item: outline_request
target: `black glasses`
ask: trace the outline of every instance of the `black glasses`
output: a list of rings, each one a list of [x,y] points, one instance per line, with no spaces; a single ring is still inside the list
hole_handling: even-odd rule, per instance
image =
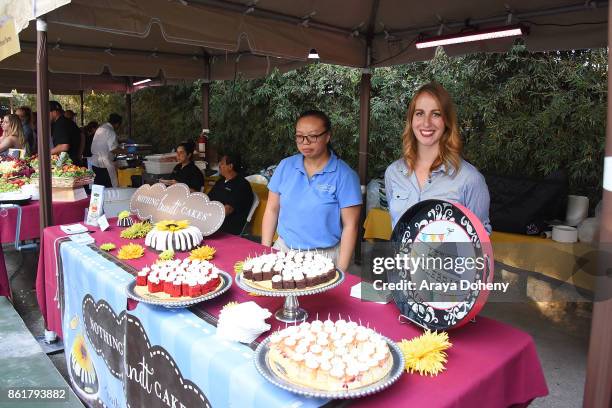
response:
[[[323,133],[312,135],[301,135],[295,134],[295,139],[298,144],[304,144],[307,140],[308,144],[315,143],[318,141],[319,137],[320,137],[326,134],[330,130],[326,130],[322,132]]]

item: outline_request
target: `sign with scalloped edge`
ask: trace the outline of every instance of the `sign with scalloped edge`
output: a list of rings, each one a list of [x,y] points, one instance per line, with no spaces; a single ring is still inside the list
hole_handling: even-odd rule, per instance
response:
[[[395,284],[392,294],[401,315],[418,325],[433,330],[447,330],[460,327],[474,318],[484,306],[489,294],[488,286],[493,282],[494,268],[493,250],[488,233],[476,215],[462,205],[441,200],[425,200],[408,209],[402,216],[394,228],[391,240],[393,257],[406,255],[411,261],[412,267],[387,270],[387,280]]]
[[[180,183],[167,187],[160,183],[152,185],[143,185],[134,193],[130,201],[130,212],[136,215],[141,219],[149,219],[154,223],[163,220],[187,220],[189,224],[198,227],[204,236],[210,235],[217,231],[223,223],[225,216],[224,205],[217,201],[211,201],[206,194],[198,192],[191,193],[185,184]]]

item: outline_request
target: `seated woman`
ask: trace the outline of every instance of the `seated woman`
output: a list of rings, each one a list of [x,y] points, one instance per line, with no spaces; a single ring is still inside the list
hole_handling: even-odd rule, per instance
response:
[[[338,158],[329,145],[331,137],[331,122],[326,114],[320,111],[314,110],[303,113],[298,119],[295,126],[295,142],[299,153],[282,160],[276,169],[268,186],[269,191],[267,204],[262,224],[262,245],[270,246],[278,226],[278,239],[274,244],[274,248],[283,249],[317,250],[324,253],[334,260],[338,268],[344,271],[348,268],[357,239],[359,218],[362,198],[358,176],[345,162]]]
[[[22,124],[20,118],[14,114],[6,114],[2,120],[2,125],[3,134],[0,140],[0,154],[4,155],[8,153],[8,149],[21,149],[25,150],[25,155],[29,154],[28,147],[26,142]]]
[[[220,230],[231,234],[238,235],[241,233],[254,199],[253,192],[249,182],[240,174],[242,170],[241,161],[239,155],[229,154],[225,154],[219,163],[219,171],[222,177],[215,184],[208,195],[211,200],[218,201],[225,205],[225,218]]]
[[[191,192],[201,192],[204,185],[204,176],[202,172],[195,164],[193,160],[195,145],[193,142],[182,142],[177,148],[176,152],[178,164],[174,168],[170,179],[160,179],[159,181],[167,185],[172,185],[178,183],[183,183],[187,185]]]
[[[473,212],[490,232],[489,211],[490,199],[488,190],[484,177],[476,168],[462,158],[462,143],[457,122],[456,110],[449,93],[439,83],[430,83],[421,87],[416,93],[409,105],[405,127],[402,137],[403,157],[390,165],[385,171],[385,187],[393,228],[406,210],[421,201],[429,199],[440,199],[462,204]]]

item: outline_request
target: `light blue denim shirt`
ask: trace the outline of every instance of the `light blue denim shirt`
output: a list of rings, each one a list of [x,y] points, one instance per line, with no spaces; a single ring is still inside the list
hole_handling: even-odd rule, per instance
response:
[[[403,158],[392,163],[385,171],[385,186],[393,228],[406,210],[419,202],[429,199],[439,199],[458,203],[470,209],[481,221],[489,233],[491,232],[489,213],[490,198],[488,188],[484,177],[474,166],[462,159],[458,172],[452,169],[446,174],[444,165],[434,170],[421,190],[415,172],[410,173]]]

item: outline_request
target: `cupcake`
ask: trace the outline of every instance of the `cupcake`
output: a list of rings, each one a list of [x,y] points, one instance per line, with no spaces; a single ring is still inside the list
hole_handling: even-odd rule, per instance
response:
[[[295,287],[298,289],[302,289],[306,288],[306,280],[304,276],[301,272],[297,272],[293,274],[293,276],[295,283]]]
[[[282,285],[283,289],[294,289],[295,287],[295,283],[292,275],[281,275],[282,277]]]
[[[130,215],[129,211],[123,211],[118,214],[117,225],[117,226],[122,227],[128,227],[134,224],[133,220]]]
[[[272,282],[272,288],[275,289],[281,289],[283,288],[283,284],[281,275],[279,274],[274,276],[273,276],[271,280]]]

